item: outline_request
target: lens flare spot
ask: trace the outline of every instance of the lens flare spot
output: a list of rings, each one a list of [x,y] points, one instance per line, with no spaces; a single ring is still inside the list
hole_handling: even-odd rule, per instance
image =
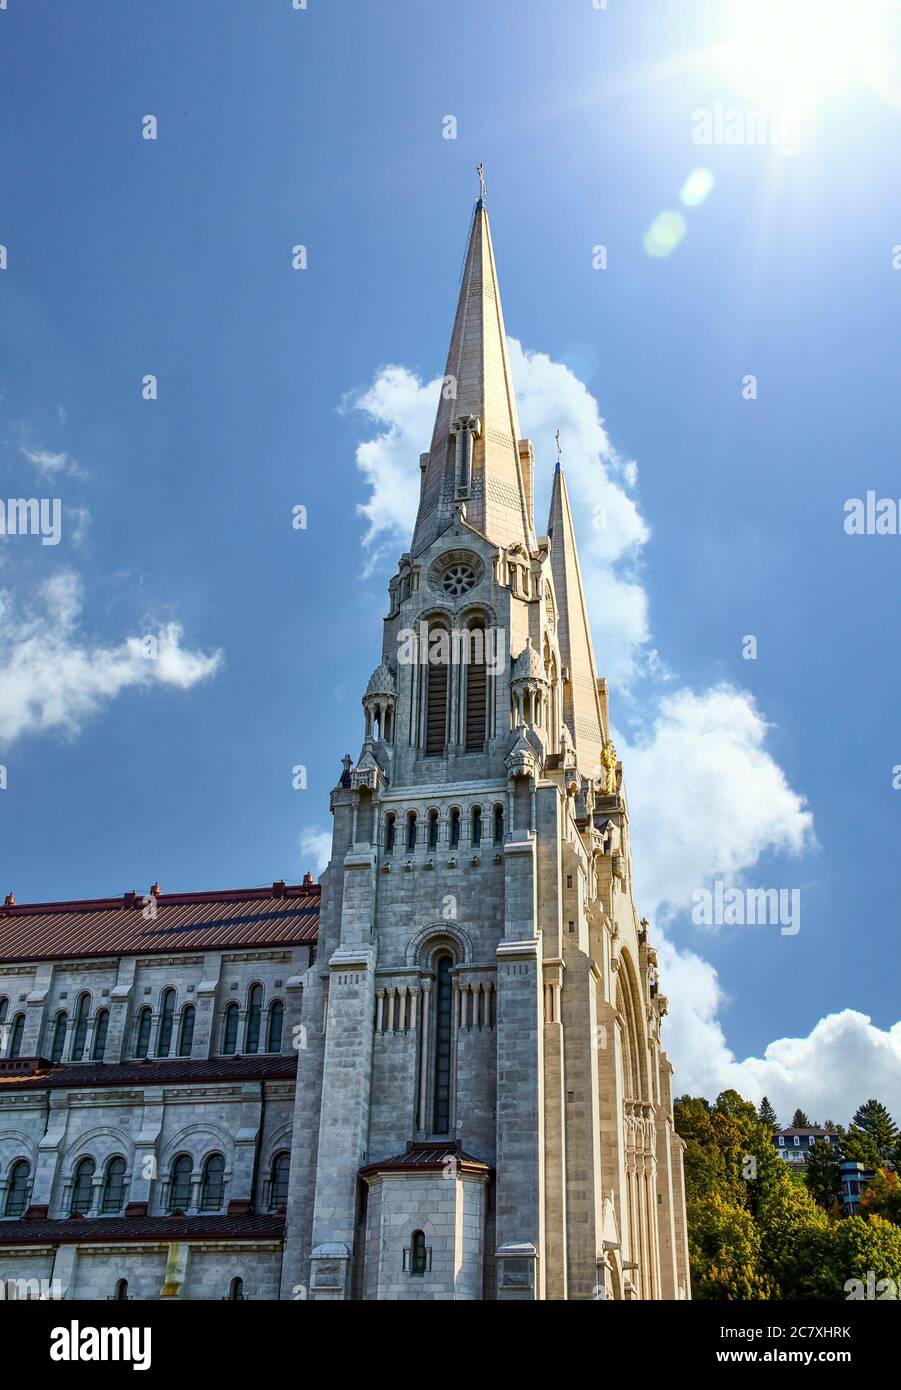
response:
[[[664,258],[669,256],[683,239],[687,231],[687,222],[680,212],[669,210],[660,213],[654,220],[645,235],[643,244],[646,254],[655,258]]]
[[[712,190],[715,184],[715,176],[711,170],[704,168],[698,168],[691,173],[684,183],[680,192],[680,200],[684,207],[693,208],[699,206],[705,200]]]

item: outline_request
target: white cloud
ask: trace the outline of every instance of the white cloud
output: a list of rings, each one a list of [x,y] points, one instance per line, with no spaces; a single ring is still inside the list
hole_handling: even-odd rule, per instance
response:
[[[733,1088],[756,1104],[766,1094],[784,1125],[799,1105],[813,1119],[847,1123],[858,1106],[869,1096],[877,1096],[901,1121],[901,1021],[887,1030],[878,1029],[867,1016],[850,1008],[819,1019],[807,1036],[781,1038],[768,1044],[762,1057],[749,1057],[739,1061],[729,1047],[717,1015],[725,1001],[714,968],[692,952],[678,952],[666,938],[658,940],[662,976],[673,1006],[666,1019],[665,1045],[675,1068],[676,1093],[705,1094],[711,1101],[722,1089]]]
[[[688,906],[694,891],[719,875],[732,884],[769,849],[798,854],[813,841],[813,818],[764,745],[768,727],[749,694],[724,684],[699,693],[684,688],[661,697],[653,724],[631,745],[621,743],[631,810],[637,886],[642,910],[654,914]]]
[[[75,460],[65,451],[56,452],[41,448],[33,448],[25,446],[20,446],[20,452],[42,475],[49,476],[64,474],[83,476],[82,472]]]
[[[304,872],[311,871],[316,879],[325,869],[331,856],[332,842],[331,832],[318,826],[313,826],[302,831],[299,840],[300,851],[303,862]]]
[[[217,672],[223,660],[220,652],[204,655],[181,647],[182,630],[177,623],[169,623],[146,635],[155,638],[155,659],[148,659],[145,636],[132,636],[112,648],[88,644],[80,630],[82,601],[80,581],[76,575],[66,571],[45,582],[38,591],[37,602],[26,607],[18,606],[9,592],[0,593],[0,642],[5,654],[0,676],[0,743],[5,745],[26,734],[58,730],[72,735],[78,732],[84,720],[126,688],[161,684],[186,689]]]

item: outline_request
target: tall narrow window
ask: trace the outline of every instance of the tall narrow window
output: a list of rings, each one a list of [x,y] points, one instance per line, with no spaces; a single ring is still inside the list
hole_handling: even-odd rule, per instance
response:
[[[195,1009],[193,1005],[187,1005],[182,1011],[179,1034],[178,1053],[179,1057],[190,1057],[192,1052],[195,1018]]]
[[[494,806],[493,815],[493,842],[497,845],[503,843],[504,833],[504,811],[502,805],[498,804]]]
[[[427,1251],[424,1231],[418,1230],[413,1232],[411,1240],[411,1247],[410,1270],[412,1276],[422,1276],[426,1273],[427,1259]]]
[[[97,1014],[95,1020],[94,1036],[92,1048],[92,1061],[103,1061],[108,1031],[109,1019],[109,1011],[105,1009],[100,1009]]]
[[[415,811],[410,811],[407,816],[406,823],[406,828],[405,847],[407,852],[411,853],[415,851],[417,840],[417,816]]]
[[[9,1005],[9,999],[4,997],[5,998],[0,998],[0,1028],[5,1023]]]
[[[391,854],[395,848],[396,830],[396,814],[390,813],[386,816],[385,827],[385,837],[384,846],[386,854]]]
[[[239,1008],[237,1003],[233,1001],[226,1006],[224,1018],[222,1052],[227,1055],[232,1055],[236,1052],[239,1021]]]
[[[11,1170],[4,1211],[5,1216],[18,1217],[23,1215],[26,1209],[30,1187],[30,1164],[23,1159],[14,1164]]]
[[[136,1033],[135,1056],[140,1059],[146,1059],[149,1050],[152,1016],[150,1007],[145,1007],[139,1013]]]
[[[485,658],[485,632],[480,626],[469,630],[469,662],[466,672],[465,747],[466,752],[482,750],[486,737],[487,681]]]
[[[50,1060],[57,1064],[62,1058],[65,1043],[67,1023],[67,1014],[62,1010],[55,1018],[51,1044]]]
[[[77,1165],[72,1193],[71,1210],[84,1216],[91,1208],[93,1196],[93,1180],[96,1168],[94,1160],[90,1158],[84,1158]]]
[[[168,1205],[170,1210],[185,1210],[190,1202],[193,1166],[191,1157],[182,1153],[172,1165]]]
[[[280,1000],[274,1000],[270,1006],[269,1011],[267,1035],[267,1053],[277,1053],[281,1051],[282,1043],[284,1012],[284,1003]]]
[[[433,850],[437,849],[438,843],[439,819],[438,810],[430,810],[428,820],[428,846],[429,850]]]
[[[259,1051],[263,993],[262,985],[256,984],[251,987],[248,999],[248,1008],[245,1038],[245,1052],[252,1055]]]
[[[224,1195],[224,1178],[225,1162],[222,1154],[212,1154],[206,1159],[203,1169],[201,1191],[201,1209],[218,1211],[221,1207]]]
[[[21,1013],[14,1018],[12,1025],[8,1055],[11,1058],[19,1058],[23,1042],[25,1027],[25,1015]]]
[[[451,979],[452,961],[449,956],[442,956],[437,963],[434,1087],[433,1132],[437,1134],[449,1133],[452,1017],[452,984]]]
[[[228,1301],[244,1301],[244,1281],[240,1276],[236,1276],[231,1280],[229,1288]]]
[[[446,743],[448,675],[448,661],[442,660],[433,664],[429,663],[426,667],[426,742],[425,751],[427,756],[443,756]]]
[[[270,1210],[274,1211],[285,1205],[287,1200],[290,1163],[290,1155],[286,1152],[277,1154],[273,1161],[271,1176],[270,1198],[269,1202]]]
[[[103,1214],[118,1214],[122,1209],[124,1203],[125,1191],[126,1164],[124,1158],[118,1156],[111,1159],[108,1163],[104,1177],[101,1202],[101,1210]]]
[[[451,848],[456,848],[459,846],[460,834],[460,812],[459,808],[453,807],[450,813],[449,838],[449,844]]]
[[[170,1051],[176,998],[174,989],[168,988],[162,994],[157,1040],[157,1057],[168,1057]]]
[[[87,1033],[89,1004],[90,1000],[88,994],[82,994],[77,1001],[73,1037],[73,1041],[71,1059],[75,1062],[81,1061],[83,1057]]]
[[[128,1300],[128,1280],[123,1278],[116,1281],[115,1289],[113,1297],[115,1301],[123,1301]]]
[[[481,844],[482,828],[482,815],[480,807],[476,806],[472,808],[471,825],[471,843],[475,848]]]

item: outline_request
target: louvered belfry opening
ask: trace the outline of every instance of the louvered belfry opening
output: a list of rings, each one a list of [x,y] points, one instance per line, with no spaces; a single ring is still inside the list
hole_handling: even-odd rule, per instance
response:
[[[426,734],[426,756],[440,756],[444,754],[446,745],[448,679],[448,665],[446,661],[427,665]]]
[[[475,626],[468,632],[469,662],[466,673],[465,752],[480,751],[484,747],[486,734],[487,674],[485,662],[485,634],[481,626]]]

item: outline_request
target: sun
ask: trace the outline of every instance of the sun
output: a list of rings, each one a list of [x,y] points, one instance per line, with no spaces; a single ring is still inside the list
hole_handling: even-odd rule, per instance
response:
[[[733,0],[730,30],[721,53],[729,79],[744,99],[757,105],[778,106],[809,112],[832,96],[863,85],[884,92],[891,86],[892,50],[898,39],[892,21],[898,10],[893,0]]]

